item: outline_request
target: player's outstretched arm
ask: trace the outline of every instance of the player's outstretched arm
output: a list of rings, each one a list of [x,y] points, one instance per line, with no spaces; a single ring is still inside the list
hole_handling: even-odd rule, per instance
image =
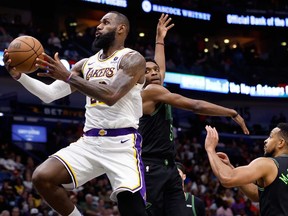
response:
[[[152,101],[156,104],[160,102],[164,103],[169,104],[174,107],[182,109],[191,111],[197,114],[212,116],[224,116],[231,117],[238,124],[239,124],[245,134],[249,134],[249,131],[247,127],[243,118],[233,109],[228,108],[212,103],[202,100],[197,100],[185,97],[179,94],[172,93],[164,87],[160,85],[150,84],[145,89],[142,94],[144,109],[145,107],[145,101]]]
[[[87,96],[103,102],[111,107],[114,104],[132,88],[142,77],[144,83],[145,66],[145,59],[139,52],[133,51],[134,52],[127,53],[121,60],[118,72],[114,76],[109,85],[105,83],[101,83],[86,80],[79,76],[78,72],[81,64],[75,66],[72,70],[72,74],[67,70],[60,60],[57,53],[55,54],[54,59],[44,53],[45,60],[37,59],[39,67],[44,69],[46,68],[48,72],[46,73],[38,73],[39,76],[48,77],[64,81],[68,83],[75,89]]]
[[[236,168],[233,169],[231,166],[223,162],[221,158],[217,155],[216,150],[215,150],[217,146],[219,140],[219,136],[217,131],[215,127],[212,127],[208,125],[207,124],[205,128],[207,132],[207,133],[205,141],[205,149],[208,155],[209,162],[213,172],[218,179],[224,187],[232,187],[239,186],[242,179],[242,185],[245,180],[243,180],[239,173],[235,172]],[[239,177],[241,177],[240,181]],[[248,183],[250,182],[245,182]]]
[[[263,187],[270,185],[274,180],[277,176],[278,170],[275,165],[275,162],[270,158],[264,157],[260,157],[254,160],[249,164],[245,166],[241,166],[233,168],[229,165],[227,165],[227,161],[223,163],[223,155],[219,157],[215,150],[218,143],[219,138],[217,130],[208,125],[205,127],[207,134],[205,141],[205,149],[208,155],[209,162],[213,172],[223,186],[227,188],[235,187],[239,187],[241,191],[247,195],[251,200],[255,201],[259,201],[258,192],[258,187],[253,183],[259,183]]]
[[[165,48],[165,44],[164,40],[168,31],[173,27],[174,27],[174,23],[171,23],[171,19],[172,20],[167,14],[161,14],[161,15],[158,22],[156,32],[155,50],[155,54],[154,59],[157,63],[159,66],[162,79],[162,85],[164,82],[165,75],[166,69]]]
[[[72,92],[69,84],[66,83],[61,81],[56,81],[50,84],[46,84],[36,79],[32,78],[24,73],[20,73],[16,71],[14,67],[10,67],[11,59],[9,58],[9,54],[7,50],[7,48],[4,52],[3,60],[5,64],[6,69],[12,77],[23,85],[28,91],[36,96],[44,102],[49,103],[53,101],[64,97],[68,95]]]
[[[255,202],[257,202],[259,201],[258,186],[253,183],[250,183],[245,185],[239,186],[238,187],[249,199]],[[229,166],[233,169],[235,168],[230,162],[228,155],[223,152],[216,152],[217,156],[220,158],[223,163]]]

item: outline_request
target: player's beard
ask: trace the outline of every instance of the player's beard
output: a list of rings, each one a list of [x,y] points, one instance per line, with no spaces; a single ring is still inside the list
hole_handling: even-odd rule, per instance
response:
[[[273,150],[269,152],[264,152],[264,156],[267,157],[274,157],[275,150]]]
[[[92,46],[92,50],[95,51],[101,49],[105,49],[110,47],[115,40],[116,30],[116,29],[112,31],[102,35],[94,40]]]

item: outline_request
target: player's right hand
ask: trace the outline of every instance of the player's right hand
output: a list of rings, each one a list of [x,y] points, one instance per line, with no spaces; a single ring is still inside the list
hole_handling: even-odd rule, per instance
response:
[[[37,73],[38,76],[43,77],[50,77],[54,79],[65,81],[67,80],[67,79],[70,75],[71,74],[69,70],[66,69],[66,68],[61,61],[59,57],[59,53],[57,52],[54,54],[54,58],[51,57],[45,53],[41,53],[44,57],[44,59],[38,58],[36,60],[36,66],[41,69],[47,72],[41,72]]]
[[[208,125],[206,125],[205,128],[207,132],[206,138],[205,141],[205,148],[207,152],[211,151],[214,152],[218,143],[219,139],[219,136],[217,131],[215,127],[212,127]]]
[[[20,72],[17,72],[15,67],[11,67],[10,65],[11,63],[11,59],[9,58],[9,54],[7,49],[4,50],[3,59],[4,65],[6,69],[12,77],[16,80],[20,78],[21,74]]]

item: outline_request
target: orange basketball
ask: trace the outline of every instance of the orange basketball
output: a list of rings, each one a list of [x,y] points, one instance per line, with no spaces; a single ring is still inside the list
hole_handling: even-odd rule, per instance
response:
[[[9,58],[11,59],[11,63],[10,66],[16,68],[16,71],[23,73],[31,73],[37,70],[37,67],[35,67],[36,58],[45,58],[41,55],[44,51],[42,44],[35,38],[31,36],[21,36],[16,38],[9,44],[8,48]]]

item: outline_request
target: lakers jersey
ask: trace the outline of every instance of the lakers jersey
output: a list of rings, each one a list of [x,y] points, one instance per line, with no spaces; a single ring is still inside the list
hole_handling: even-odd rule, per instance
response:
[[[131,127],[138,128],[139,119],[142,115],[142,104],[141,91],[144,84],[136,84],[129,92],[116,102],[113,106],[109,106],[104,103],[93,98],[86,96],[86,102],[85,109],[86,107],[84,132],[93,128],[101,128],[105,129],[122,128]],[[105,59],[101,59],[100,57],[103,51],[101,50],[93,56],[90,57],[84,65],[82,69],[84,80],[96,82],[105,85],[109,85],[113,80],[116,73],[118,73],[120,61],[125,54],[136,51],[128,48],[124,48],[124,49],[116,51],[110,56]]]

